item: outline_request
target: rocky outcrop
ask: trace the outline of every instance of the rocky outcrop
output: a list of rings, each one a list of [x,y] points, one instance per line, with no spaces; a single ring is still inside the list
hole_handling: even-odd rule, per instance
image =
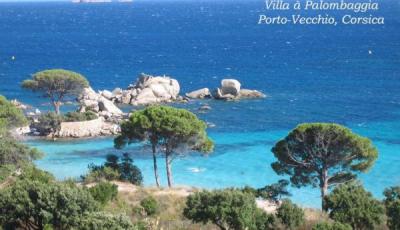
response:
[[[238,80],[232,79],[223,79],[221,82],[221,86],[220,90],[222,95],[233,95],[234,97],[238,96],[241,88],[241,84]]]
[[[232,79],[223,79],[221,82],[221,87],[215,89],[211,94],[208,88],[204,88],[186,94],[187,98],[196,99],[211,98],[223,100],[234,100],[250,98],[263,98],[267,96],[261,92],[256,90],[242,89],[241,84],[238,80]]]
[[[186,93],[186,96],[189,98],[194,99],[198,99],[211,98],[212,96],[210,91],[209,88],[201,88],[203,89],[196,90],[189,93]]]
[[[51,137],[64,138],[71,138],[92,137],[101,136],[114,135],[119,132],[119,125],[107,122],[101,116],[97,119],[88,121],[74,122],[62,122],[60,125],[60,129],[55,135]]]
[[[159,103],[166,103],[175,101],[179,99],[180,86],[177,80],[166,76],[154,76],[143,74],[141,74],[135,83],[130,85],[125,91],[119,88],[114,89],[112,92],[106,91],[101,91],[100,94],[104,97],[109,99],[116,103],[125,104],[136,105],[147,105]]]
[[[99,114],[107,114],[110,116],[121,116],[123,113],[114,103],[105,97],[101,94],[96,93],[92,88],[85,88],[81,94],[78,98],[78,101],[80,105],[79,111],[82,112],[89,111],[87,110],[92,111]]]

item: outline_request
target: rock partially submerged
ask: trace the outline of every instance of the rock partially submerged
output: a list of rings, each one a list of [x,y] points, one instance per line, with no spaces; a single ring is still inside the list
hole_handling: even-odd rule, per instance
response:
[[[186,93],[186,96],[189,98],[194,99],[198,99],[211,98],[212,96],[210,91],[209,88],[201,88],[203,89],[196,90],[189,93]]]
[[[241,84],[238,80],[234,79],[223,79],[221,82],[221,87],[214,90],[211,95],[209,88],[200,89],[186,94],[187,97],[193,99],[198,99],[211,98],[223,100],[232,100],[258,98],[263,98],[267,96],[261,92],[256,90],[242,89]]]
[[[128,104],[136,106],[141,105],[148,105],[160,103],[167,103],[175,101],[179,99],[180,86],[177,80],[167,76],[156,76],[141,74],[135,83],[130,85],[125,91],[119,88],[114,89],[112,92],[105,90],[99,92],[102,96],[116,103],[123,104]]]
[[[220,92],[222,95],[229,95],[238,96],[241,88],[241,84],[238,80],[232,79],[224,79],[221,81],[221,85]]]

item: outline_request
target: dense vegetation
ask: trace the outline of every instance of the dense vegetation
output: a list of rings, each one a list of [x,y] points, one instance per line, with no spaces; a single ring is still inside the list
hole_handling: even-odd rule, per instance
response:
[[[400,229],[400,187],[396,186],[398,187],[395,187],[387,188],[384,192],[385,197],[384,202],[386,209],[386,214],[388,219],[387,222],[388,227],[392,230],[396,230]]]
[[[196,222],[201,222],[205,224],[211,222],[216,225],[222,230],[229,229],[247,229],[251,230],[264,229],[274,229],[274,217],[257,208],[255,201],[255,198],[252,193],[243,192],[239,190],[227,189],[229,190],[212,191],[214,192],[204,191],[195,193],[187,198],[186,207],[184,210],[184,216]]]
[[[325,197],[326,202],[326,206],[329,211],[329,215],[333,220],[351,225],[354,230],[358,230],[373,229],[382,222],[384,211],[383,207],[380,202],[373,198],[371,193],[367,192],[361,185],[351,183],[342,185],[334,189],[331,194]]]

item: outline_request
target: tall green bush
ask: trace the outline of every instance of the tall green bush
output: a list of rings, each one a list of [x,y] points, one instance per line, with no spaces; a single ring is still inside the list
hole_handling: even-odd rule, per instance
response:
[[[277,212],[276,216],[280,219],[281,223],[285,225],[288,229],[294,229],[304,223],[305,219],[304,211],[299,207],[295,204],[290,201],[291,200],[285,199],[277,210]]]
[[[386,208],[387,222],[389,229],[394,230],[400,230],[400,187],[398,186],[396,187],[392,187],[385,189],[384,194],[385,197],[384,202]]]
[[[384,212],[384,210],[380,202],[373,198],[372,194],[368,192],[359,184],[350,184],[342,185],[334,189],[330,195],[325,198],[326,203],[329,213],[329,215],[333,220],[351,225],[354,230],[362,230],[375,229],[376,226],[381,223]]]
[[[197,192],[191,195],[187,199],[186,206],[183,213],[185,217],[195,222],[200,222],[205,224],[210,222],[216,225],[221,229],[246,229],[250,230],[265,229],[274,229],[274,218],[258,209],[255,202],[255,198],[251,193],[239,191],[241,190],[226,189],[226,190],[207,191]]]
[[[104,206],[105,205],[110,201],[116,198],[118,193],[118,186],[114,184],[107,182],[101,182],[90,188],[89,187],[89,191],[93,198],[97,201]]]

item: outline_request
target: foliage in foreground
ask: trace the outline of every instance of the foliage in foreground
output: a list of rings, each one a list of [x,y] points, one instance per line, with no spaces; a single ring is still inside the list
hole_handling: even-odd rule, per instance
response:
[[[241,190],[225,189],[227,190],[205,191],[197,192],[191,195],[187,199],[186,206],[183,212],[185,217],[195,222],[200,222],[204,224],[211,222],[216,225],[221,229],[247,229],[251,230],[262,229],[273,229],[275,220],[273,216],[267,214],[263,211],[257,208],[255,201],[255,197],[250,193],[239,191]]]
[[[143,177],[141,171],[137,166],[132,163],[134,163],[127,153],[124,153],[121,159],[117,156],[113,154],[107,155],[105,164],[100,166],[93,165],[89,165],[89,172],[86,176],[82,176],[83,180],[87,183],[95,182],[108,181],[115,180],[126,181],[136,185],[141,185],[143,181]]]
[[[289,200],[284,200],[281,205],[277,210],[277,216],[280,220],[282,224],[283,224],[289,229],[294,229],[304,223],[305,219],[304,212],[300,207],[293,203]]]
[[[385,200],[384,198],[384,203],[386,208],[387,222],[389,229],[394,230],[399,230],[400,228],[400,187],[389,187],[391,188],[387,188],[384,192]]]
[[[36,149],[31,148],[24,144],[20,143],[10,136],[6,134],[0,138],[0,166],[13,165],[17,167],[21,167],[23,165],[39,158],[42,156],[42,153]]]
[[[13,138],[9,131],[10,130],[16,127],[18,127],[28,124],[23,112],[10,102],[4,97],[0,95],[0,183],[7,178],[12,174],[21,168],[31,163],[32,160],[36,160],[42,156],[42,153],[35,149],[30,148],[26,145],[19,142]]]
[[[56,182],[51,174],[33,167],[23,168],[22,174],[17,177],[15,182],[5,188],[0,189],[0,228],[9,229],[105,229],[138,229],[132,224],[127,216],[119,214],[113,215],[102,211],[102,207],[99,203],[105,204],[109,200],[116,196],[117,192],[113,185],[104,183],[89,189],[77,186],[73,183],[65,182]]]
[[[4,96],[0,95],[0,132],[1,130],[6,131],[3,129],[8,129],[16,127],[20,127],[28,124],[28,122],[24,115],[22,111],[5,98]]]
[[[92,212],[78,219],[76,225],[79,226],[79,229],[84,230],[95,230],[99,229],[120,230],[134,230],[139,229],[139,228],[132,224],[132,223],[127,216],[123,215],[112,215],[108,213],[102,212]]]
[[[97,203],[91,196],[89,192],[84,189],[61,183],[44,183],[39,181],[23,180],[18,180],[14,185],[1,191],[0,196],[0,209],[2,214],[0,221],[6,229],[23,228],[35,228],[42,229],[47,224],[51,224],[54,228],[63,229],[75,226],[81,216],[86,213],[99,210]]]
[[[335,124],[325,123],[305,123],[298,126],[293,130],[282,140],[271,149],[278,161],[273,163],[272,167],[275,172],[280,175],[289,175],[292,184],[298,187],[310,185],[320,188],[322,199],[328,194],[328,188],[339,184],[353,180],[358,172],[364,172],[371,168],[377,158],[378,154],[377,150],[369,139],[360,136],[354,133],[348,128]],[[322,209],[326,209],[323,199],[322,205]]]
[[[384,210],[380,202],[374,199],[371,193],[366,191],[361,185],[352,183],[348,184],[342,185],[334,189],[329,196],[325,197],[326,205],[329,211],[329,215],[333,220],[351,225],[353,229],[358,230],[374,229],[376,225],[381,223],[384,212]]]
[[[352,230],[352,227],[350,225],[339,223],[341,222],[321,222],[323,223],[319,223],[314,226],[313,226],[312,230]]]
[[[108,182],[101,182],[90,188],[89,187],[89,191],[93,198],[97,201],[104,206],[105,205],[110,201],[115,199],[117,197],[118,191],[118,186],[110,183]]]
[[[151,196],[145,198],[140,202],[141,208],[142,206],[144,210],[148,216],[150,216],[154,215],[158,213],[159,209],[158,205],[157,200],[156,200]]]

